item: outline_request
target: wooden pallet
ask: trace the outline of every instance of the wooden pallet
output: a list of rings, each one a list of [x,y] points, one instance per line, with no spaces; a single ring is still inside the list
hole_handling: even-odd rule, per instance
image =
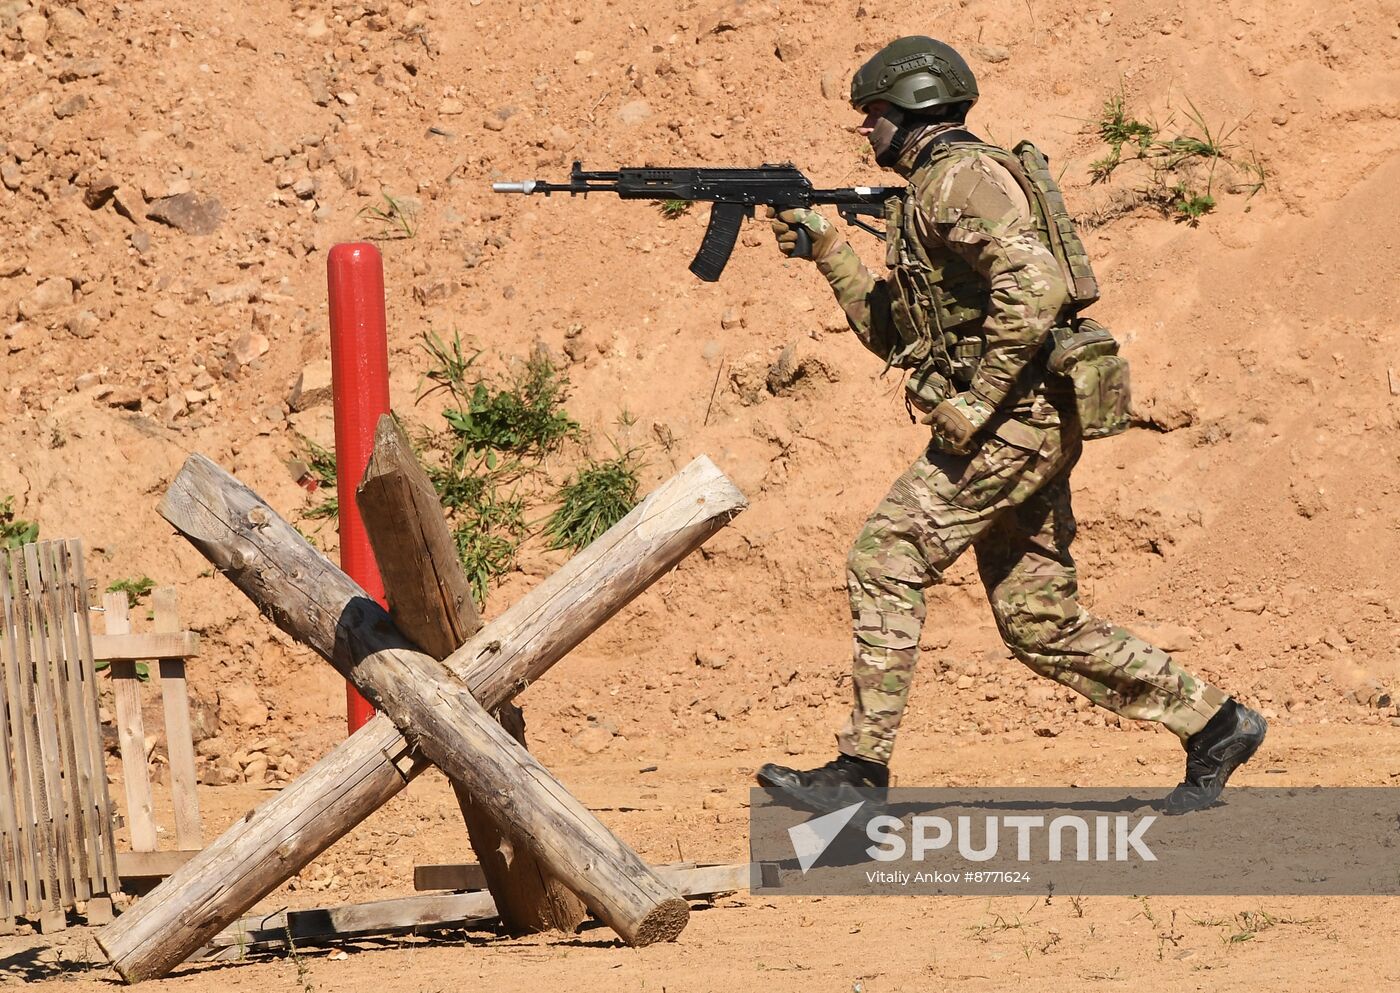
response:
[[[28,917],[46,931],[65,927],[67,911],[83,901],[94,924],[111,918],[111,896],[120,890],[97,705],[97,685],[88,619],[86,578],[77,541],[48,541],[0,551],[0,780],[0,927],[13,929],[15,917]]]

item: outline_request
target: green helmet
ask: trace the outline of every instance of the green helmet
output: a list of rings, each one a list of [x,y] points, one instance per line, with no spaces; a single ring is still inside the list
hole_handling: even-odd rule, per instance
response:
[[[979,96],[975,79],[966,61],[949,45],[927,36],[910,36],[897,39],[880,50],[854,74],[851,84],[851,105],[860,111],[876,100],[883,100],[904,110],[918,112],[942,105],[961,103],[974,104]]]

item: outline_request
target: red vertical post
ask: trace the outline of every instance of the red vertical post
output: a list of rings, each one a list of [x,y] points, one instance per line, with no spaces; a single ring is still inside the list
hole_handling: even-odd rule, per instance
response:
[[[373,597],[387,608],[382,581],[354,495],[371,455],[378,417],[390,410],[383,264],[378,249],[367,243],[335,244],[327,259],[341,568]],[[373,707],[347,682],[347,725],[351,735],[374,715]]]

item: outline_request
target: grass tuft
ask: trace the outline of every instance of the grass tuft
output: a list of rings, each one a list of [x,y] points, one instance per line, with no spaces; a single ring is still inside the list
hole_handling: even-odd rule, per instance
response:
[[[1108,148],[1107,154],[1088,165],[1093,183],[1108,182],[1119,168],[1132,164],[1145,170],[1146,182],[1135,191],[1131,203],[1152,204],[1166,216],[1194,227],[1218,206],[1215,194],[1217,168],[1223,167],[1252,181],[1228,184],[1228,192],[1245,192],[1252,196],[1264,188],[1267,172],[1257,153],[1251,149],[1249,162],[1237,162],[1231,157],[1237,146],[1231,141],[1240,124],[1212,126],[1192,100],[1186,98],[1185,123],[1178,125],[1174,114],[1161,124],[1136,117],[1129,109],[1122,89],[1106,98],[1093,128]]]
[[[394,197],[387,192],[380,191],[385,204],[378,206],[366,206],[357,212],[356,217],[365,217],[379,224],[379,230],[369,237],[376,240],[412,239],[416,233],[416,227],[413,220],[413,211],[401,200]]]
[[[106,587],[106,592],[121,592],[126,594],[129,608],[135,608],[140,601],[150,594],[154,586],[154,581],[148,576],[120,578]]]
[[[606,460],[589,459],[559,491],[559,505],[546,521],[544,532],[549,548],[581,550],[623,518],[637,503],[639,462],[633,449]]]
[[[40,531],[38,523],[17,518],[13,509],[13,496],[0,499],[0,548],[17,549],[24,545],[37,542]]]
[[[317,489],[335,490],[337,482],[337,469],[335,452],[324,447],[307,438],[303,439],[305,448],[304,459],[311,475],[318,483]],[[338,497],[332,494],[302,513],[303,520],[326,520],[338,517]]]
[[[669,219],[676,219],[689,213],[692,207],[692,202],[687,200],[673,199],[666,199],[655,203],[662,217]]]

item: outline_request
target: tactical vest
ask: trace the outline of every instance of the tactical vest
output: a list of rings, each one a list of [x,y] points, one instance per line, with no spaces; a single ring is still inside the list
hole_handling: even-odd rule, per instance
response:
[[[1075,312],[1097,300],[1100,292],[1085,250],[1043,154],[1031,142],[1021,141],[1012,152],[985,143],[961,129],[940,134],[923,151],[903,196],[886,201],[886,236],[892,318],[900,340],[889,355],[889,365],[914,370],[916,379],[944,379],[964,389],[971,381],[985,347],[981,329],[990,303],[990,287],[977,272],[940,242],[926,247],[919,238],[914,225],[918,188],[929,171],[949,156],[970,149],[987,155],[1007,170],[1022,189],[1031,208],[1040,238],[1059,263],[1070,292],[1070,308]]]

